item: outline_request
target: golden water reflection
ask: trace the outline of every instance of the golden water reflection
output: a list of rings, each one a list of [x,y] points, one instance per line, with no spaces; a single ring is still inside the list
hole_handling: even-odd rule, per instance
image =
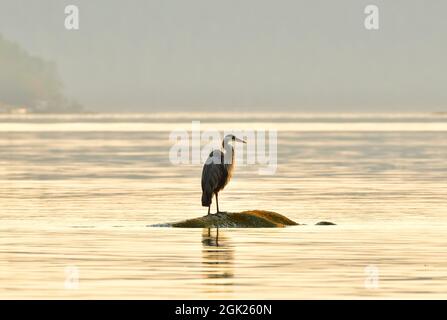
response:
[[[222,292],[228,293],[232,291],[231,287],[233,284],[234,272],[233,268],[234,264],[234,249],[229,238],[225,235],[223,231],[218,228],[214,229],[207,228],[202,230],[202,256],[203,276],[206,280],[204,284],[206,285],[205,290],[207,292],[218,293],[216,292],[224,293]]]
[[[447,237],[447,213],[445,203],[447,191],[447,117],[438,115],[318,115],[240,114],[221,116],[210,114],[184,116],[126,115],[0,116],[0,205],[1,209],[0,244],[0,298],[98,298],[187,299],[382,298],[445,298],[447,290]],[[180,123],[201,119],[203,126],[222,128],[237,119],[233,126],[245,128],[262,123],[273,123],[282,128],[278,132],[278,167],[274,176],[259,176],[258,169],[265,166],[238,163],[234,177],[222,194],[222,207],[232,212],[254,209],[264,209],[279,212],[298,222],[300,226],[278,229],[239,229],[211,230],[167,228],[146,226],[191,218],[206,213],[200,203],[201,191],[200,185],[201,165],[174,165],[169,161],[170,129]],[[376,289],[365,288],[365,268],[376,266],[380,272],[380,287]],[[67,266],[79,269],[79,289],[69,291],[64,287]],[[320,220],[334,221],[337,226],[314,226]],[[367,123],[379,123],[372,130]],[[159,121],[158,116],[169,120]]]

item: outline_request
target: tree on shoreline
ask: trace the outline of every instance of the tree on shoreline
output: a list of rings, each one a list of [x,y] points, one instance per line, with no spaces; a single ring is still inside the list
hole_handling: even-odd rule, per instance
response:
[[[55,63],[47,61],[39,57],[31,55],[17,44],[5,39],[0,34],[0,111],[8,111],[8,109],[23,108],[32,112],[61,112],[80,111],[81,108],[78,103],[68,100],[63,93],[63,85],[58,73],[57,68]]]

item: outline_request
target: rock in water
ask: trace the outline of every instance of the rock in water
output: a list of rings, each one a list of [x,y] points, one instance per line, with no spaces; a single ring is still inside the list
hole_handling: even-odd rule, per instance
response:
[[[280,214],[271,211],[253,210],[237,213],[223,213],[207,215],[202,217],[196,218],[170,224],[172,227],[185,228],[265,228],[282,227],[299,224]]]
[[[330,225],[336,225],[335,223],[327,221],[321,221],[315,224],[317,225],[321,225],[325,226]]]

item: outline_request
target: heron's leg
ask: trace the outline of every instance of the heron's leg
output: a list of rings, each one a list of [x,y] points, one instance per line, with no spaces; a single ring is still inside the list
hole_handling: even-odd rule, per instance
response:
[[[216,194],[216,201],[217,209],[217,213],[221,212],[219,211],[218,198],[218,193],[216,192],[215,196]]]
[[[210,209],[211,205],[209,205],[208,208],[208,215],[210,215]]]

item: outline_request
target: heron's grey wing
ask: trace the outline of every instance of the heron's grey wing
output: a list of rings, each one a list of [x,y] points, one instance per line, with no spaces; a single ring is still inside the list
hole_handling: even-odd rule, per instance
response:
[[[201,186],[202,184],[202,191],[212,194],[218,187],[221,183],[224,178],[225,174],[225,168],[223,164],[223,153],[219,150],[215,150],[211,152],[203,168]]]

